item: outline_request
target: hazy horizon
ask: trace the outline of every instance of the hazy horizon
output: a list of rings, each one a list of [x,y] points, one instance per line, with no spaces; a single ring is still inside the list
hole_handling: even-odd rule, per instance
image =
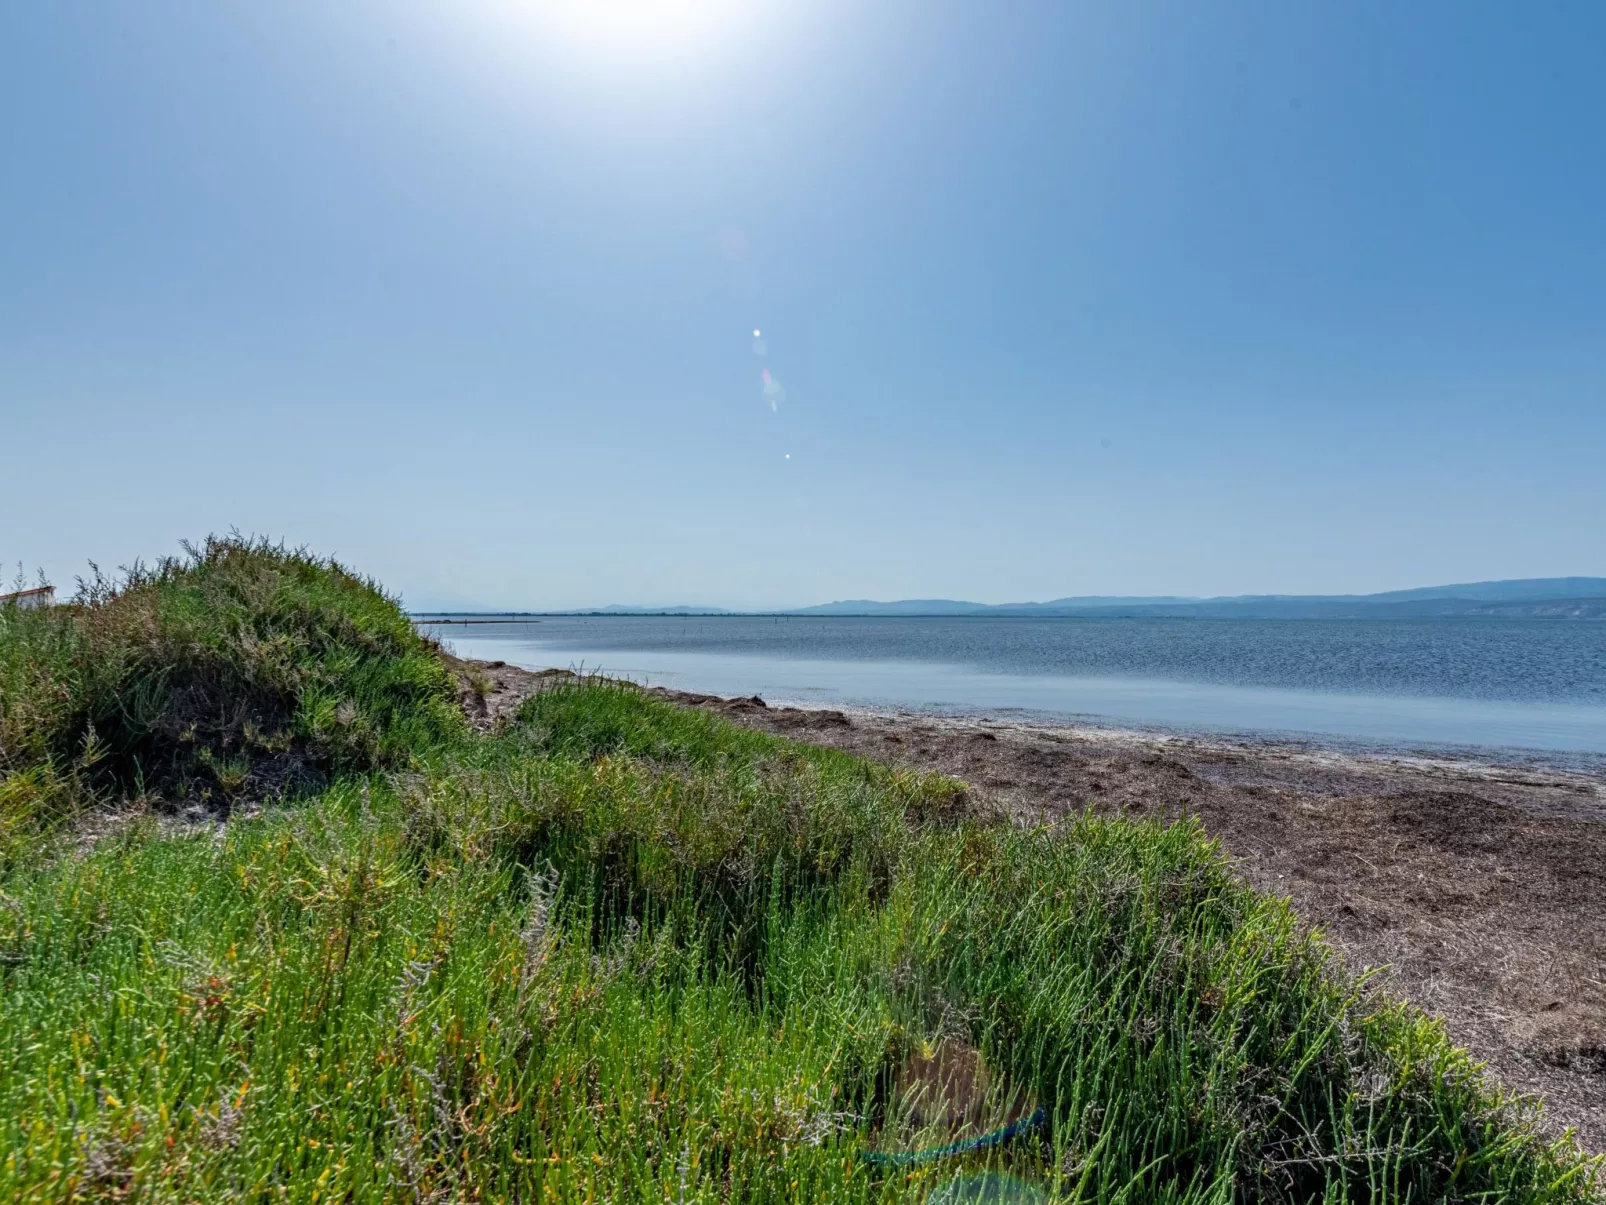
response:
[[[0,19],[0,445],[6,453],[0,560],[69,584],[90,559],[112,567],[235,527],[337,556],[422,608],[561,610],[662,598],[758,611],[849,598],[1011,601],[1093,595],[1362,594],[1434,583],[1606,573],[1606,158],[1605,8],[1361,4],[1338,7],[791,2],[495,1],[106,7],[79,2],[11,7]]]
[[[973,599],[936,598],[916,599],[874,599],[859,597],[796,603],[766,608],[741,608],[718,603],[677,602],[657,603],[612,602],[542,610],[531,608],[450,608],[421,606],[406,601],[412,614],[514,615],[519,614],[595,613],[610,611],[664,613],[700,611],[763,614],[782,614],[831,606],[867,605],[874,606],[954,605],[969,606],[1032,606],[1086,604],[1116,605],[1209,603],[1242,600],[1359,600],[1385,598],[1393,594],[1410,594],[1505,586],[1521,586],[1556,583],[1554,591],[1532,590],[1512,597],[1518,600],[1575,597],[1571,591],[1583,590],[1577,597],[1606,596],[1606,577],[1572,575],[1561,578],[1539,579],[1501,579],[1476,582],[1427,584],[1367,594],[1302,595],[1285,594],[1198,596],[1162,595],[1063,595],[1048,599],[1018,599],[986,604]]]

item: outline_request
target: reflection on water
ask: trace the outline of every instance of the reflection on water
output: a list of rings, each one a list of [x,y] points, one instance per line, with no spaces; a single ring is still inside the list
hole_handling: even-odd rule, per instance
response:
[[[535,668],[580,666],[672,688],[728,695],[760,695],[770,702],[878,707],[958,714],[986,713],[1179,730],[1318,736],[1384,746],[1489,747],[1606,756],[1606,690],[1595,685],[1606,669],[1592,642],[1606,637],[1606,625],[1591,625],[1591,636],[1561,639],[1545,628],[1531,639],[1500,633],[1488,656],[1502,662],[1526,647],[1533,656],[1574,655],[1567,669],[1553,666],[1511,688],[1532,693],[1542,686],[1563,698],[1504,698],[1490,685],[1499,665],[1439,669],[1441,690],[1451,676],[1487,683],[1479,696],[1304,688],[1253,681],[1223,681],[1226,672],[1212,663],[1191,679],[1128,674],[1028,672],[1012,668],[1020,650],[977,649],[980,625],[949,627],[951,647],[925,629],[895,647],[950,651],[947,661],[872,656],[878,646],[846,643],[828,620],[803,628],[821,633],[817,641],[767,645],[737,621],[600,620],[433,628],[458,654]],[[1437,655],[1475,658],[1477,643],[1463,630],[1437,646]],[[1219,633],[1197,638],[1196,628],[1151,633],[1161,645],[1200,638],[1219,654]],[[798,655],[809,642],[840,652],[856,647],[861,655],[824,658]],[[1173,651],[1169,665],[1179,674],[1196,670],[1199,658]],[[1285,622],[1275,637],[1285,644],[1278,661],[1298,658]],[[1305,659],[1318,662],[1332,651],[1314,636]],[[1306,670],[1307,679],[1320,682],[1338,671],[1318,666]],[[1159,664],[1150,648],[1132,654],[1143,665]],[[1296,677],[1290,668],[1263,675],[1277,681]],[[1097,655],[1101,665],[1115,655],[1106,648]],[[1125,631],[1120,637],[1136,647],[1136,637]],[[1083,629],[1065,628],[1067,640]],[[650,642],[672,647],[633,647]]]

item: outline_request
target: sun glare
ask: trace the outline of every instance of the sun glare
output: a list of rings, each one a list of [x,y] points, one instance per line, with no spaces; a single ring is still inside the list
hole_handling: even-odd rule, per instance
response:
[[[745,6],[731,0],[517,0],[506,0],[498,5],[503,13],[576,50],[611,56],[647,59],[674,59],[711,50],[741,22]]]

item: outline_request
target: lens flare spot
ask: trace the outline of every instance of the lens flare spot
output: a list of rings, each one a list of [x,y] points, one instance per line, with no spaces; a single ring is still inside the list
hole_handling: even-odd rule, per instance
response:
[[[988,1064],[979,1049],[960,1038],[944,1037],[932,1042],[921,1042],[909,1051],[898,1073],[885,1118],[863,1158],[873,1165],[897,1167],[959,1162],[982,1151],[1000,1150],[1043,1128],[1048,1118],[1028,1087]],[[1005,1185],[971,1185],[982,1195],[956,1195],[951,1201],[1006,1201],[1015,1197],[995,1195]],[[954,1192],[961,1193],[961,1182],[955,1181]],[[934,1192],[928,1202],[939,1198]]]
[[[763,398],[773,411],[778,411],[785,399],[785,390],[766,367],[761,373]]]
[[[935,1189],[927,1199],[927,1205],[1041,1205],[1049,1200],[1048,1194],[1041,1188],[1008,1174],[989,1171],[962,1175]]]

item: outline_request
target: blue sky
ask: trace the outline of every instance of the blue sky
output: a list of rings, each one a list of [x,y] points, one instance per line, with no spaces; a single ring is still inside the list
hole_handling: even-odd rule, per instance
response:
[[[1096,593],[1356,592],[1479,578],[1606,573],[1606,8],[1596,4],[797,4],[624,0],[599,16],[529,0],[403,5],[7,5],[0,22],[0,556],[68,583],[89,558],[111,566],[232,525],[339,555],[425,607],[540,607],[622,603],[802,604],[842,597],[960,597],[993,602]]]

